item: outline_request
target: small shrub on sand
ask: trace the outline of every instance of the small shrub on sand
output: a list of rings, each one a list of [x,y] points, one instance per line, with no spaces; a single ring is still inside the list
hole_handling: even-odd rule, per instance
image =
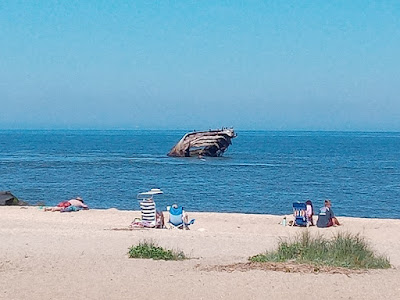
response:
[[[291,260],[297,263],[306,263],[321,266],[321,265],[347,268],[352,269],[381,269],[390,268],[390,263],[387,257],[381,256],[376,256],[363,237],[358,234],[354,235],[347,233],[339,233],[331,239],[322,238],[321,236],[312,237],[308,230],[290,241],[279,241],[278,250],[257,255],[248,259],[253,262],[283,262]]]
[[[144,258],[158,260],[181,260],[186,259],[185,254],[181,251],[167,250],[157,245],[155,242],[145,240],[140,242],[137,246],[130,246],[128,254],[130,258]]]

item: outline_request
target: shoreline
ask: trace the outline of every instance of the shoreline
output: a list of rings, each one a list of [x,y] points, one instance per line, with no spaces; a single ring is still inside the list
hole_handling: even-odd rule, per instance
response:
[[[293,217],[293,214],[273,214],[246,212],[229,212],[223,211],[225,212],[217,211],[188,211],[188,213],[193,213],[198,214],[196,213],[225,214],[251,215],[260,215],[280,217],[282,218],[286,216],[288,218]],[[340,218],[360,219],[383,220],[400,220],[400,215],[398,218],[372,217],[347,216],[338,215],[337,214],[337,218],[342,219]],[[125,211],[132,212],[136,212],[140,214],[140,210],[125,209],[121,209],[116,207],[110,207],[106,208],[89,208],[89,210],[95,210],[102,211],[111,210],[115,210],[123,212]],[[53,207],[55,206],[42,205],[30,204],[28,205],[20,205],[4,206],[0,206],[0,210],[3,207],[24,207],[26,208],[31,207],[38,208]],[[162,210],[162,211],[166,217],[168,213],[166,210]],[[315,223],[318,216],[317,214],[313,216]]]
[[[263,216],[271,216],[283,218],[284,217],[288,218],[292,218],[294,214],[272,214],[254,213],[238,212],[204,211],[188,211],[189,214],[220,214],[226,214],[247,215],[252,216],[250,215]],[[339,219],[352,219],[381,220],[396,221],[396,220],[400,221],[400,217],[398,218],[371,217],[367,217],[347,216],[337,215],[336,217]],[[115,210],[123,212],[135,212],[140,214],[140,210],[125,209],[121,209],[116,207],[109,207],[107,208],[89,208],[89,210],[96,210],[100,211]],[[54,206],[42,205],[35,205],[20,205],[4,206],[0,206],[0,210],[3,207],[35,207],[39,209],[41,206],[44,210],[45,207],[52,207]],[[168,210],[162,210],[166,218],[168,215]],[[317,213],[314,217],[314,222],[315,224],[318,217]]]
[[[190,218],[196,219],[190,230],[145,229],[131,230],[110,230],[114,228],[126,228],[135,217],[140,217],[140,211],[119,210],[115,208],[90,210],[66,213],[46,212],[34,206],[22,207],[0,207],[0,299],[116,299],[149,298],[170,299],[171,295],[199,299],[218,299],[222,298],[243,299],[264,299],[271,296],[275,299],[286,299],[293,296],[293,288],[299,293],[309,293],[311,285],[314,292],[307,298],[322,299],[317,291],[324,290],[324,299],[354,298],[374,299],[381,297],[397,299],[400,292],[400,220],[344,217],[338,217],[343,226],[321,229],[314,226],[307,229],[313,234],[330,236],[338,232],[346,231],[364,236],[376,252],[388,256],[393,267],[388,270],[371,270],[364,274],[309,274],[259,270],[224,272],[206,270],[216,266],[247,262],[248,257],[275,248],[279,240],[292,237],[307,228],[284,226],[279,224],[284,215],[194,212],[188,212]],[[127,257],[128,248],[145,239],[152,239],[164,248],[181,250],[191,258],[185,261],[173,262],[133,259]]]

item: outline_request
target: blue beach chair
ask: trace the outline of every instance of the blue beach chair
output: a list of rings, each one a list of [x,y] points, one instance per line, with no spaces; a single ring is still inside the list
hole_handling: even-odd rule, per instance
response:
[[[171,206],[169,210],[169,225],[170,223],[173,227],[171,228],[188,229],[189,229],[189,225],[193,224],[195,220],[196,219],[191,219],[188,223],[184,222],[183,209],[183,207],[179,206],[180,207],[173,205],[175,206]]]
[[[294,226],[303,226],[303,227],[307,226],[306,208],[306,204],[305,203],[301,203],[295,202],[297,203],[293,203],[293,212],[295,220],[294,221]]]

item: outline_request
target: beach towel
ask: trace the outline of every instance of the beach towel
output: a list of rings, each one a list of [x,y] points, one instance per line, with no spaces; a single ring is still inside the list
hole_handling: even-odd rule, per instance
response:
[[[83,209],[84,208],[80,207],[71,205],[70,206],[62,208],[60,212],[68,212],[79,211]]]
[[[56,206],[59,207],[65,208],[70,206],[71,205],[69,201],[62,201],[64,202],[61,202]]]

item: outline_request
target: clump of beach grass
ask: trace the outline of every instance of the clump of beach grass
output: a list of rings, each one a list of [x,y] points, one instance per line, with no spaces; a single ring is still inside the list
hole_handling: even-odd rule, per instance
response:
[[[183,260],[187,258],[183,252],[178,250],[169,250],[159,246],[152,240],[145,240],[140,242],[135,246],[130,247],[128,252],[129,258],[141,258],[159,260]]]
[[[293,239],[288,241],[280,240],[277,251],[267,252],[248,258],[252,262],[285,262],[289,261],[301,264],[309,264],[317,266],[328,266],[345,268],[350,269],[383,269],[390,268],[391,266],[388,258],[374,253],[364,238],[358,234],[344,233],[338,233],[330,239],[319,236],[312,237],[309,231],[305,231]]]

